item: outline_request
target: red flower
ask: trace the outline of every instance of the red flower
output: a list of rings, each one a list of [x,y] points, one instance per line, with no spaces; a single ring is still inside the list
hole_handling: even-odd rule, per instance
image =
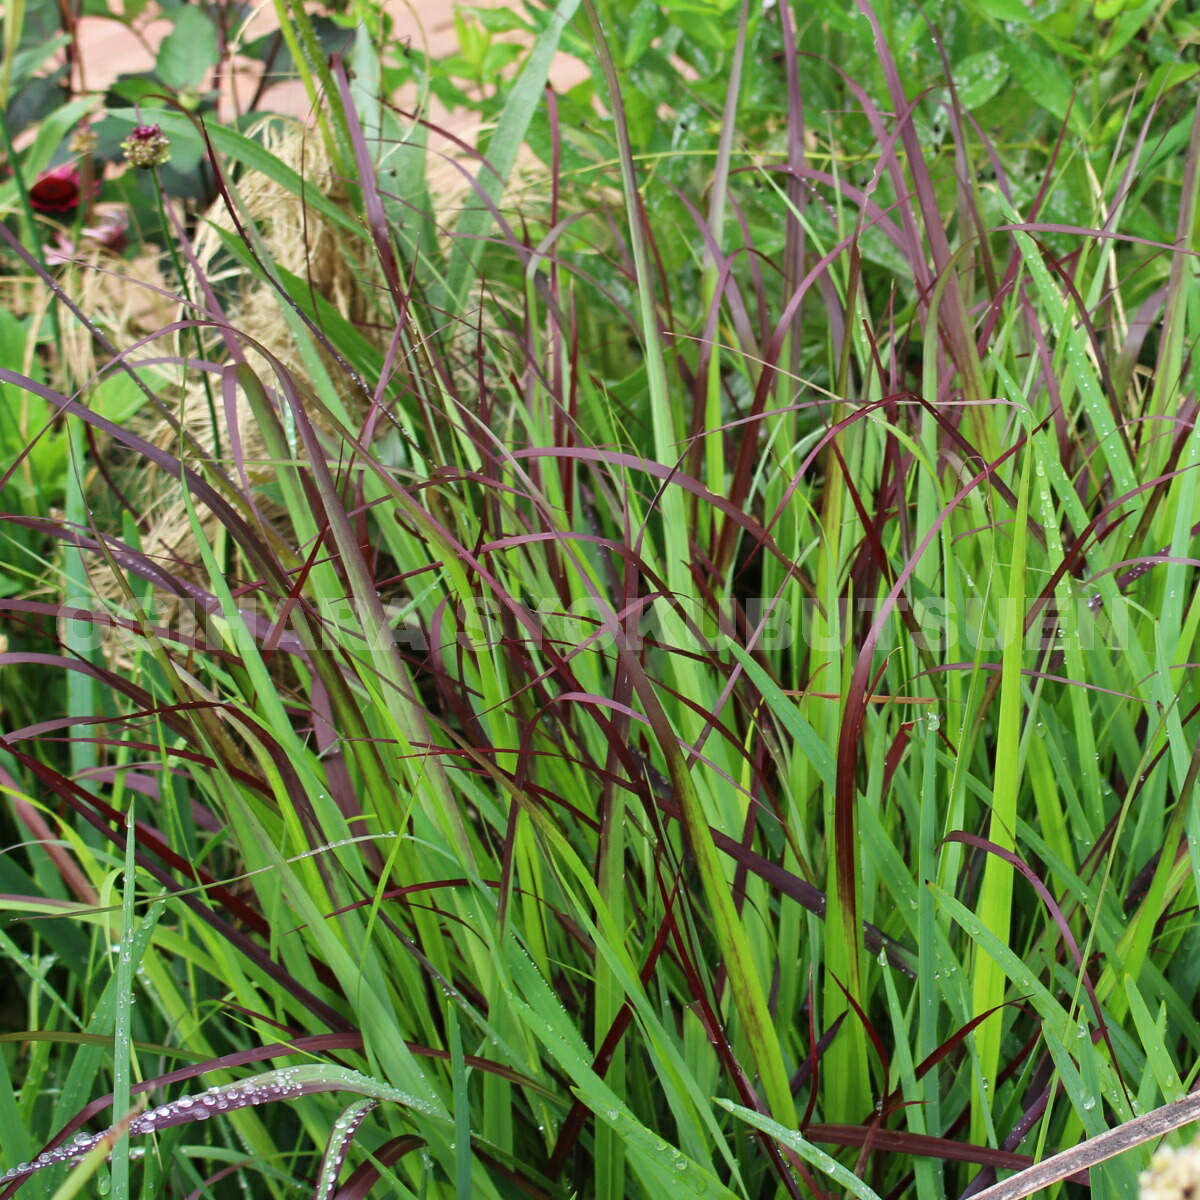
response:
[[[46,213],[67,213],[72,211],[81,203],[82,193],[79,171],[73,163],[67,163],[43,172],[29,190],[31,207],[36,211]],[[98,191],[98,182],[92,185]]]

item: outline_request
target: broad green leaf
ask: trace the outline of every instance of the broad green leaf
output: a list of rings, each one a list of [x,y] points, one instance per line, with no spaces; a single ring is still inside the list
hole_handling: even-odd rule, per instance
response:
[[[21,167],[27,187],[33,184],[39,174],[47,168],[74,126],[94,108],[94,102],[89,95],[62,105],[41,123],[33,142],[21,157]],[[0,212],[12,211],[18,202],[16,181],[9,179],[0,188]]]
[[[655,37],[663,24],[659,5],[652,0],[639,0],[630,19],[622,60],[623,67],[627,70],[638,63],[651,46]]]
[[[119,425],[123,424],[148,403],[145,393],[126,371],[113,371],[104,377],[91,392],[88,403],[92,410]],[[153,389],[162,385],[166,381],[156,372],[141,371],[141,379]]]
[[[1023,625],[1025,605],[1013,603],[1007,608],[1008,627],[1001,630],[1003,639],[996,759],[988,839],[1004,850],[1015,851],[1016,819],[1023,766],[1020,749],[1024,710],[1022,699]],[[978,919],[1006,946],[1010,943],[1015,868],[995,854],[985,857],[977,910]],[[1013,526],[1012,555],[1009,567],[1007,596],[1019,600],[1027,595],[1027,561],[1030,479],[1033,472],[1031,456],[1026,455],[1021,466],[1017,509]],[[1001,1006],[1007,985],[1003,969],[995,960],[978,951],[974,962],[973,1015],[979,1017]],[[995,1012],[979,1025],[974,1035],[985,1087],[995,1082],[999,1072],[1003,1012]],[[972,1139],[981,1145],[990,1132],[989,1108],[995,1093],[972,1092]]]
[[[967,110],[977,108],[993,98],[1007,83],[1009,76],[1009,69],[994,50],[987,50],[970,55],[955,66],[953,75],[959,100]]]
[[[1028,5],[1022,0],[972,0],[972,6],[985,15],[995,20],[1028,24],[1034,19]]]
[[[1164,1044],[1163,1031],[1150,1012],[1132,976],[1125,974],[1123,981],[1131,1012],[1144,1051],[1149,1072],[1156,1082],[1164,1102],[1170,1103],[1179,1099],[1186,1093],[1171,1055]],[[1165,1025],[1165,1011],[1162,1015]]]
[[[468,5],[461,7],[458,11],[467,15],[490,33],[501,33],[515,31],[527,32],[531,28],[528,22],[512,7],[491,8]]]
[[[203,9],[192,5],[188,5],[179,10],[172,30],[163,41],[156,60],[156,73],[163,83],[176,90],[193,89],[198,88],[207,72],[216,65],[219,55],[216,26]]]
[[[738,0],[660,0],[662,9],[670,14],[678,13],[686,16],[699,15],[707,17],[719,16],[731,12]]]
[[[1027,43],[1020,46],[1010,43],[1005,50],[1005,59],[1015,81],[1025,93],[1059,121],[1069,118],[1072,131],[1081,134],[1084,130],[1084,123],[1077,104],[1072,104],[1072,77],[1052,57]]]

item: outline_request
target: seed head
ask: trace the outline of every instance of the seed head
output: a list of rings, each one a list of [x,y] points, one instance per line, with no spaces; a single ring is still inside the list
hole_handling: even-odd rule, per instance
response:
[[[1150,1167],[1139,1176],[1139,1200],[1187,1200],[1200,1194],[1200,1136],[1191,1145],[1180,1148],[1163,1147],[1156,1151],[1151,1160]]]
[[[83,121],[75,130],[68,143],[68,148],[72,154],[83,156],[94,154],[98,144],[98,136],[88,121]]]
[[[128,139],[121,143],[127,162],[135,168],[146,169],[158,167],[166,163],[170,156],[170,139],[163,133],[158,124],[135,127],[131,132]]]

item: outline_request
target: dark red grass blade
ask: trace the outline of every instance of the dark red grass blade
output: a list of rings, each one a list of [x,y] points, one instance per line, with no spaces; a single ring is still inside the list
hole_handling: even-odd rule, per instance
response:
[[[391,238],[390,228],[379,191],[374,164],[357,111],[341,55],[336,54],[331,57],[331,71],[336,81],[346,115],[358,176],[358,182],[367,224],[384,277],[392,296],[397,314],[405,310],[407,302]]]
[[[251,1157],[228,1165],[203,1179],[202,1183],[188,1195],[187,1200],[205,1200],[206,1196],[211,1195],[211,1186],[223,1179],[235,1174],[242,1169],[255,1167],[259,1160]]]
[[[335,1200],[363,1200],[381,1177],[382,1172],[378,1166],[369,1162],[360,1165],[336,1193]],[[408,1154],[424,1146],[425,1140],[415,1135],[401,1135],[386,1142],[372,1156],[386,1168],[392,1166]]]
[[[807,241],[803,220],[806,207],[805,190],[799,176],[806,162],[804,139],[804,106],[799,74],[796,31],[793,24],[790,2],[778,6],[784,53],[787,105],[787,157],[788,177],[785,187],[787,199],[784,257],[784,295],[791,295],[796,291],[805,272]],[[802,309],[798,306],[794,313],[790,349],[789,371],[795,376],[799,371],[803,339],[802,324]]]
[[[849,685],[838,742],[834,812],[834,833],[838,897],[849,937],[854,938],[859,927],[857,904],[858,845],[856,839],[857,767],[867,709],[875,648],[903,587],[914,572],[921,556],[954,510],[981,484],[992,477],[1001,465],[1025,445],[1022,437],[958,490],[924,536],[916,551],[901,571],[874,619],[857,657]]]
[[[825,894],[806,881],[754,851],[747,849],[738,840],[713,827],[710,831],[716,848],[746,867],[780,894],[800,903],[806,910],[823,919],[827,911],[827,900]],[[892,966],[913,978],[916,974],[915,966],[910,960],[911,952],[871,924],[863,922],[863,943],[873,953],[884,952]],[[658,802],[662,810],[676,819],[680,819],[679,807],[660,793]]]
[[[861,1147],[869,1144],[873,1150],[936,1159],[947,1162],[961,1162],[1018,1170],[1029,1167],[1035,1160],[1029,1156],[935,1136],[859,1125],[815,1124],[809,1126],[806,1136],[810,1141],[848,1147]],[[1086,1171],[1069,1177],[1072,1182],[1087,1184]]]
[[[896,63],[873,8],[866,0],[858,0],[858,8],[870,23],[875,35],[875,46],[895,112],[900,113],[900,134],[937,274],[941,276],[953,271],[950,248],[943,224],[934,187],[915,126],[911,119],[911,109]],[[961,384],[968,398],[977,399],[982,397],[982,378],[974,344],[969,332],[965,307],[956,275],[951,273],[940,315],[944,324],[949,349],[961,376]]]

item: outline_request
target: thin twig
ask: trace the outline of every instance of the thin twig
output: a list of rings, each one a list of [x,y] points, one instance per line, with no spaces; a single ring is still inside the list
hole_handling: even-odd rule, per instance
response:
[[[1018,1200],[1057,1183],[1076,1173],[1200,1119],[1200,1089],[1170,1103],[1112,1129],[1030,1167],[1009,1178],[978,1193],[973,1200]]]

